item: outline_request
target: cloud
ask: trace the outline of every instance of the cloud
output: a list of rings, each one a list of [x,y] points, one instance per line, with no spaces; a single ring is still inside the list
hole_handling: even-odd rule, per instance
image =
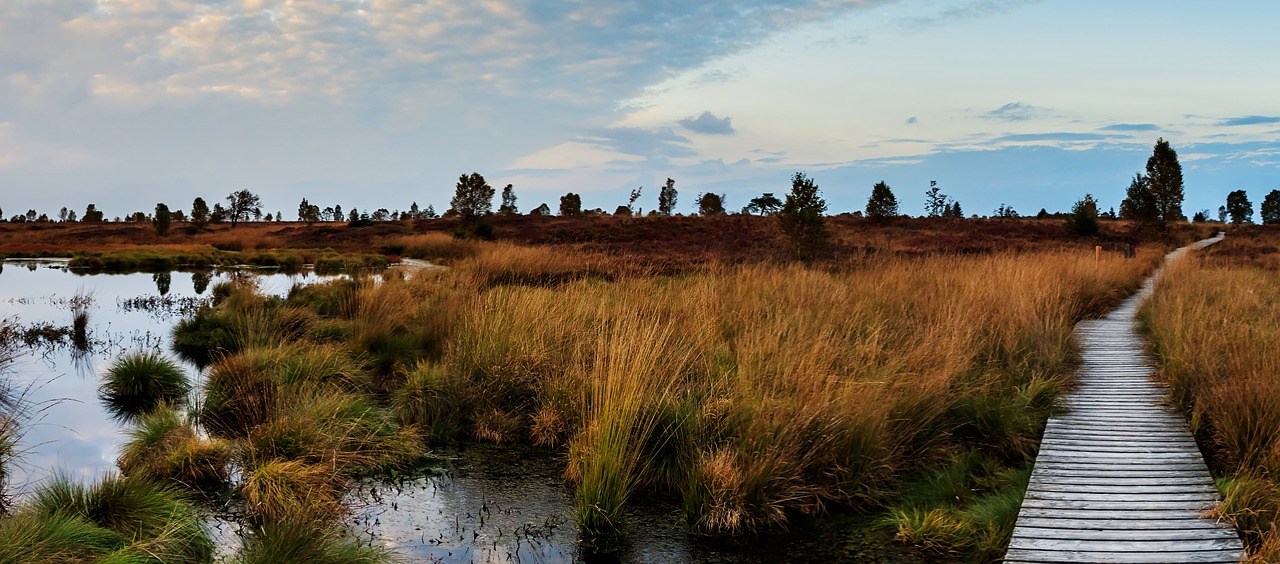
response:
[[[198,3],[143,0],[54,0],[8,5],[0,29],[0,74],[19,71],[111,86],[90,90],[97,96],[131,107],[210,96],[277,105],[312,96],[345,103],[379,101],[394,109],[440,107],[459,100],[511,98],[577,107],[610,105],[665,77],[761,42],[773,34],[888,0],[816,0],[610,3],[509,0],[419,2],[415,0],[368,0],[347,3],[328,0],[214,0]],[[49,76],[35,76],[32,84],[48,84]]]
[[[918,123],[918,118],[915,116],[910,116],[905,122],[905,124],[909,125],[913,125]]]
[[[1025,121],[1041,117],[1045,114],[1045,110],[1038,107],[1020,102],[1011,102],[984,114],[986,118],[1012,122],[1021,121]]]
[[[1280,123],[1280,117],[1274,116],[1269,116],[1252,115],[1240,117],[1220,120],[1217,124],[1219,126],[1242,126],[1262,124],[1269,124]]]
[[[993,140],[995,142],[1017,142],[1040,141],[1100,141],[1117,137],[1113,135],[1108,135],[1084,133],[1058,132],[1056,133],[1012,134],[998,137]]]
[[[1104,131],[1119,131],[1134,132],[1155,131],[1161,129],[1157,125],[1148,123],[1140,124],[1114,124],[1099,128]]]
[[[709,135],[734,135],[735,131],[731,123],[731,117],[718,118],[709,111],[704,111],[700,116],[682,119],[678,123],[684,128],[694,132]]]
[[[690,146],[691,140],[678,134],[668,128],[654,130],[641,128],[630,128],[620,127],[595,130],[575,140],[577,142],[599,147],[626,155],[634,155],[653,160],[659,160],[667,158],[678,158],[691,157],[697,154]]]

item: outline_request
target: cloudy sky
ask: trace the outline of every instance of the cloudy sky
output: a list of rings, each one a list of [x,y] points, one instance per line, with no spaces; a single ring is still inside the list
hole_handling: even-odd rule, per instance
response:
[[[0,206],[6,216],[33,208],[50,214],[96,202],[110,217],[165,204],[185,210],[196,195],[212,201],[244,187],[262,195],[266,208],[294,218],[299,199],[346,208],[407,208],[412,200],[444,211],[459,174],[478,171],[497,187],[513,183],[523,212],[573,190],[587,208],[623,205],[631,188],[644,187],[640,207],[655,208],[658,186],[675,178],[682,212],[690,212],[699,192],[724,193],[732,210],[763,192],[785,193],[795,170],[815,177],[834,212],[862,209],[875,181],[888,181],[908,213],[919,214],[930,179],[961,203],[966,213],[986,214],[1003,202],[1024,213],[1065,208],[1087,192],[1116,207],[1132,174],[1142,168],[1157,136],[1171,141],[1185,166],[1187,213],[1220,205],[1229,190],[1246,189],[1256,205],[1280,181],[1280,74],[1276,72],[1280,3],[1267,1],[1019,0],[652,0],[625,2],[602,0],[0,0]]]

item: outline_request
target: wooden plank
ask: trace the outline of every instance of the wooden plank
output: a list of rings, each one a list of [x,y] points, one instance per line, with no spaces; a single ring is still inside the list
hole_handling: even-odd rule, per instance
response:
[[[1104,477],[1090,476],[1086,477],[1064,476],[1054,476],[1046,473],[1033,473],[1031,480],[1034,483],[1039,481],[1052,480],[1052,484],[1065,485],[1099,485],[1118,487],[1149,486],[1154,481],[1148,476],[1120,476]],[[1163,485],[1197,485],[1214,487],[1214,483],[1211,478],[1195,473],[1188,473],[1187,475],[1181,476],[1172,475],[1160,477],[1158,482]]]
[[[1142,553],[1172,551],[1215,551],[1230,550],[1239,545],[1238,538],[1158,540],[1110,540],[1088,539],[1056,539],[1034,538],[1015,536],[1010,542],[1010,549],[1033,549],[1063,551],[1106,552],[1120,553],[1135,552]]]
[[[1213,526],[1189,529],[1179,528],[1175,529],[1165,528],[1136,529],[1132,528],[1114,529],[1110,527],[1087,526],[1070,528],[1056,527],[1043,527],[1028,525],[1020,525],[1015,529],[1014,536],[1037,539],[1117,541],[1160,541],[1197,540],[1236,541],[1239,537],[1234,530]]]
[[[1187,522],[1196,521],[1202,521],[1203,511],[1187,509],[1141,509],[1126,511],[1112,511],[1100,509],[1073,509],[1030,507],[1024,506],[1019,514],[1019,519],[1024,517],[1031,518],[1094,519],[1108,519],[1121,521],[1138,520],[1143,521],[1158,520],[1181,521]]]
[[[1236,564],[1239,560],[1241,551],[1235,550],[1139,553],[1073,552],[1020,549],[1012,549],[1007,552],[1004,561],[1007,564],[1033,563],[1038,564],[1066,564],[1087,563],[1110,564],[1165,564],[1178,563],[1201,564]]]
[[[1236,535],[1235,531],[1216,522],[1205,519],[1186,519],[1184,514],[1178,519],[1125,519],[1101,517],[1097,518],[1025,517],[1018,518],[1018,527],[1042,529],[1088,530],[1129,531],[1160,530],[1189,531],[1209,530],[1218,531],[1225,535]]]

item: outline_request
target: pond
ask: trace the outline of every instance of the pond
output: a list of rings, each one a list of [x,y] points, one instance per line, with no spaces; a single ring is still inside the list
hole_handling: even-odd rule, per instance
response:
[[[791,530],[728,539],[703,537],[689,533],[676,499],[646,498],[634,499],[616,538],[587,544],[573,519],[573,487],[563,479],[564,462],[559,455],[543,450],[475,444],[461,450],[437,450],[442,461],[436,474],[388,483],[367,483],[349,495],[351,530],[365,542],[387,546],[414,562],[708,562],[849,561],[898,563],[922,561],[888,545],[884,533],[850,534],[857,528],[836,520],[803,523]],[[254,276],[263,292],[284,295],[292,285],[325,280],[313,274],[287,274],[259,271],[176,272],[81,276],[69,271],[61,261],[6,261],[0,270],[0,316],[25,329],[40,329],[52,337],[29,346],[4,377],[11,381],[10,392],[24,396],[31,410],[24,426],[21,455],[11,463],[10,492],[22,497],[58,471],[88,481],[113,472],[126,432],[97,399],[99,377],[119,355],[134,350],[157,350],[178,361],[169,349],[171,327],[206,300],[213,285],[237,276]],[[212,517],[208,520],[225,557],[237,547],[238,524]],[[73,327],[73,309],[78,307],[88,313],[81,344],[64,332]],[[197,384],[202,376],[194,365],[182,364]]]

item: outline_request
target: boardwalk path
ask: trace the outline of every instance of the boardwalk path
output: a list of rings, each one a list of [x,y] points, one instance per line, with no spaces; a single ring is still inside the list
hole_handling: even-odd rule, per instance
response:
[[[1153,369],[1134,319],[1138,307],[1151,292],[1158,272],[1132,297],[1104,319],[1081,322],[1075,330],[1084,360],[1077,387],[1060,402],[1063,409],[1049,420],[1005,561],[1011,563],[1111,562],[1116,563],[1234,563],[1239,560],[1243,547],[1231,526],[1199,517],[1219,500],[1209,472],[1183,417],[1165,406],[1163,389],[1151,379]],[[1220,236],[1191,245],[1196,250],[1221,240]],[[1166,261],[1175,260],[1186,248],[1171,253]]]

